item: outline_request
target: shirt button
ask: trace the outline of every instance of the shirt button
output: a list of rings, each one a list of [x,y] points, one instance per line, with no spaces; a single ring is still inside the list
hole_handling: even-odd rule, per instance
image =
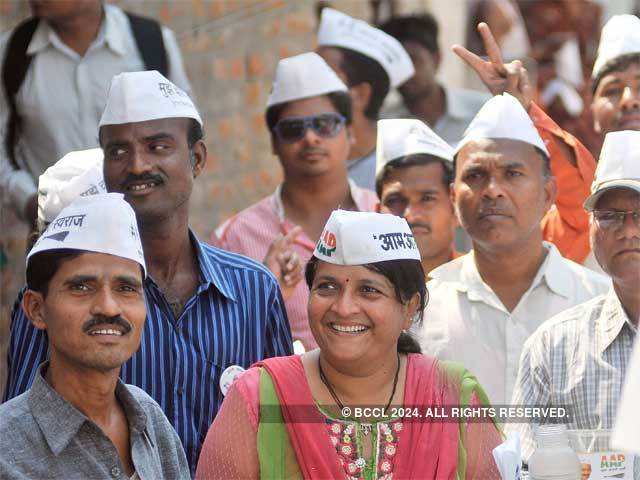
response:
[[[119,468],[117,466],[113,466],[111,470],[111,475],[115,478],[119,477],[121,472]]]

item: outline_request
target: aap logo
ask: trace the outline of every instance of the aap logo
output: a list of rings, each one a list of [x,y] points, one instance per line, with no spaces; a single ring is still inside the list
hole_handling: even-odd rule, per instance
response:
[[[336,250],[337,246],[337,242],[335,234],[327,230],[325,230],[322,235],[318,242],[316,247],[319,253],[328,257],[331,257]]]

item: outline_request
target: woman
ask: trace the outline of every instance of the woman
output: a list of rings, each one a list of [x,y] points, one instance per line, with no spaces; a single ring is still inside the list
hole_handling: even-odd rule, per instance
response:
[[[305,272],[310,292],[308,308],[310,327],[320,348],[300,356],[273,358],[261,362],[239,377],[228,392],[222,407],[208,433],[198,464],[196,478],[345,478],[349,479],[398,478],[499,478],[490,451],[501,442],[501,435],[493,423],[460,423],[382,415],[353,418],[357,406],[386,407],[386,415],[394,413],[393,406],[410,408],[412,413],[426,414],[425,407],[478,406],[489,402],[473,376],[461,367],[421,355],[416,343],[407,332],[415,320],[420,321],[427,295],[419,253],[405,219],[391,215],[337,210],[332,213]]]

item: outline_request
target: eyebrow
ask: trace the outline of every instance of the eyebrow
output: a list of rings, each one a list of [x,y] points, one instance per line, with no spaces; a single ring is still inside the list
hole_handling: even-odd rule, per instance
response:
[[[64,281],[64,285],[73,285],[81,283],[97,281],[97,277],[93,275],[76,275]]]
[[[519,169],[526,168],[526,166],[523,162],[513,161],[501,166],[502,169]]]
[[[164,139],[172,140],[175,138],[172,134],[164,132],[159,133],[148,136],[142,138],[146,142],[151,142],[159,140],[166,140]]]
[[[127,275],[119,275],[114,278],[118,281],[129,285],[138,288],[142,288],[142,284],[137,278]]]

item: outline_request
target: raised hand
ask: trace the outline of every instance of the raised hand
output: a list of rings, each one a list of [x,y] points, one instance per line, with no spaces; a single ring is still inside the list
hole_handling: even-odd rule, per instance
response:
[[[509,63],[505,64],[499,47],[488,25],[483,22],[478,25],[478,29],[488,56],[487,61],[460,45],[453,45],[452,50],[475,71],[490,92],[494,95],[508,93],[518,99],[525,109],[528,109],[533,97],[533,90],[530,85],[528,73],[520,60],[515,60]]]
[[[272,243],[262,263],[273,272],[279,283],[283,298],[286,300],[292,295],[295,289],[302,278],[302,265],[298,254],[292,248],[293,243],[297,237],[302,231],[301,227],[297,226],[285,235],[279,235]]]

